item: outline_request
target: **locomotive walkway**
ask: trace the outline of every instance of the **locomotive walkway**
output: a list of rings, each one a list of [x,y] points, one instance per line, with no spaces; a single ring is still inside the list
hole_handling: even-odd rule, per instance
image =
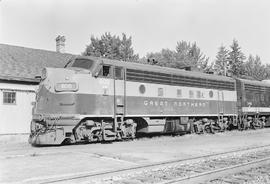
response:
[[[209,155],[213,155],[227,152],[243,150],[270,144],[270,129],[261,129],[263,130],[235,131],[215,134],[213,135],[193,135],[177,136],[173,137],[169,136],[156,137],[152,138],[144,138],[132,141],[124,142],[115,142],[108,144],[93,144],[77,145],[54,147],[42,147],[38,148],[32,147],[25,142],[21,142],[9,144],[0,144],[0,183],[40,183],[57,181],[63,179],[74,178],[91,174],[108,172],[112,170],[119,170],[127,168],[131,168],[142,167],[146,165],[154,165],[158,163],[163,163],[174,160],[182,160]],[[75,180],[66,180],[61,183],[76,183]],[[77,183],[90,181],[87,179],[80,179]]]

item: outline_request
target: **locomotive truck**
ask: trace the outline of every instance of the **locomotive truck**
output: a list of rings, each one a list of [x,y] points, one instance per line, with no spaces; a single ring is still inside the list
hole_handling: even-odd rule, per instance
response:
[[[45,68],[42,72],[40,84],[36,94],[36,101],[34,105],[29,142],[33,145],[57,145],[65,143],[108,141],[135,138],[137,134],[160,133],[174,133],[199,132],[198,126],[194,129],[196,123],[201,122],[217,125],[227,123],[227,127],[236,127],[244,129],[257,124],[264,125],[269,122],[270,110],[270,87],[268,83],[251,81],[195,72],[130,62],[126,62],[86,56],[80,56],[69,61],[64,68]]]

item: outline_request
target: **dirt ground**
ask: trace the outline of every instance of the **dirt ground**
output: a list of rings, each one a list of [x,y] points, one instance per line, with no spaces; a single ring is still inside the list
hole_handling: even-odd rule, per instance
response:
[[[64,176],[70,176],[82,174],[129,167],[156,162],[189,158],[213,153],[217,153],[227,151],[270,144],[270,127],[269,129],[242,131],[234,131],[216,134],[175,136],[163,136],[151,138],[142,138],[131,141],[119,142],[104,144],[99,143],[51,147],[33,147],[28,144],[25,137],[10,139],[0,137],[0,183],[35,183],[44,179],[56,178]]]

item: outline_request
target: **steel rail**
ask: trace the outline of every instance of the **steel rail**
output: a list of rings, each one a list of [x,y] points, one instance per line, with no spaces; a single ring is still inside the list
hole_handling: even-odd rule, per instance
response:
[[[114,174],[124,174],[128,171],[140,171],[144,169],[153,168],[160,166],[166,166],[166,165],[183,163],[189,161],[194,161],[213,157],[226,155],[248,151],[270,147],[270,144],[267,144],[267,145],[251,147],[252,148],[247,148],[238,150],[228,151],[220,153],[208,154],[206,155],[189,158],[173,160],[168,161],[149,164],[142,165],[133,167],[128,167],[120,169],[110,170],[99,172],[92,172],[74,175],[61,177],[50,178],[39,180],[28,180],[28,182],[33,182],[41,184],[60,183],[62,183],[70,181],[80,180],[88,178],[100,178],[103,176],[108,176]]]
[[[191,184],[195,184],[204,182],[219,178],[220,177],[229,176],[227,175],[238,173],[242,171],[245,171],[254,168],[261,167],[259,166],[270,164],[270,157],[268,157],[266,158],[260,159],[241,164],[225,167],[218,169],[213,170],[201,173],[188,176],[184,177],[181,177],[163,182],[159,183],[160,184],[173,184],[175,183],[180,184],[184,184],[188,183]]]

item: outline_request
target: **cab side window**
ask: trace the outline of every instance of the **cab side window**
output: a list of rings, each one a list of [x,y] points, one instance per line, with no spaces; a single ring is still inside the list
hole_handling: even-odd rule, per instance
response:
[[[112,76],[111,73],[112,73],[111,70],[111,66],[105,65],[103,65],[99,73],[99,76],[108,78]]]
[[[119,79],[122,80],[123,78],[123,69],[119,67],[115,67],[115,79]]]
[[[110,73],[111,67],[109,66],[103,66],[103,76],[106,77],[110,77],[110,75],[111,71]]]

